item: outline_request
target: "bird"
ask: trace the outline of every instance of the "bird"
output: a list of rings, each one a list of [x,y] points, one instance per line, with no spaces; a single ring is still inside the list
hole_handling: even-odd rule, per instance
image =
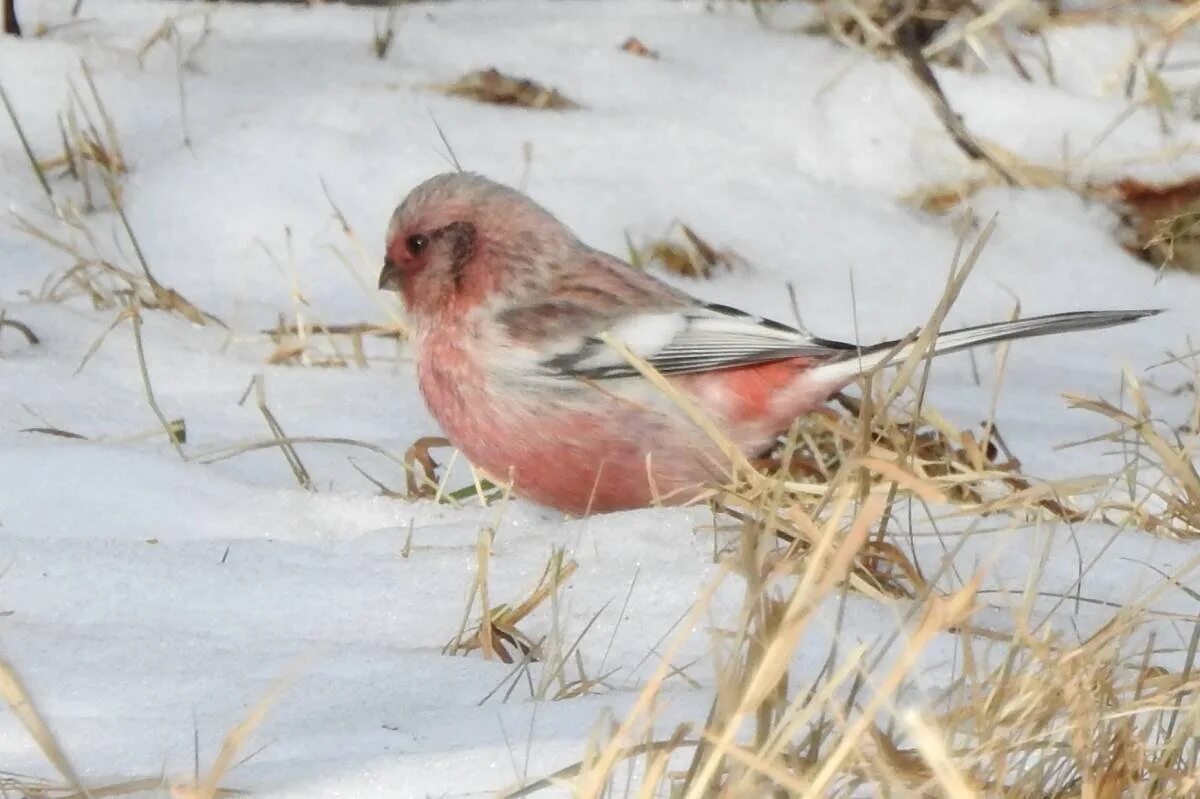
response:
[[[727,454],[684,404],[690,404],[749,460],[768,453],[797,418],[812,412],[867,371],[903,361],[915,346],[910,338],[863,346],[825,338],[727,305],[704,302],[611,255],[586,245],[551,213],[521,192],[476,173],[458,171],[435,175],[413,188],[395,209],[388,225],[379,289],[399,292],[413,329],[412,346],[420,394],[451,445],[492,480],[510,485],[518,496],[574,516],[691,502],[721,480]],[[1067,312],[940,332],[925,355],[931,357],[995,342],[1124,324],[1157,313],[1156,309]],[[663,377],[674,392],[663,392],[627,355],[631,354]]]

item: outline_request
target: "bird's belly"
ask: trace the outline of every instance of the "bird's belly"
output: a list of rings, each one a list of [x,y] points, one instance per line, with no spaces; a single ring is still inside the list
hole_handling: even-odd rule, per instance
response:
[[[680,504],[693,499],[704,485],[722,481],[725,467],[715,446],[700,429],[661,398],[644,403],[582,383],[569,385],[557,392],[534,386],[526,390],[488,383],[495,377],[480,370],[438,368],[437,364],[419,364],[420,385],[427,405],[450,441],[471,463],[497,482],[511,482],[518,496],[573,514],[613,511],[661,504]]]
[[[576,515],[692,501],[705,486],[724,483],[728,467],[716,444],[670,400],[640,378],[593,383],[565,382],[555,390],[541,385],[504,384],[496,374],[481,368],[446,359],[420,359],[419,374],[425,401],[452,443],[476,466],[498,482],[511,482],[518,496]],[[740,375],[734,370],[673,378],[672,383],[748,456],[758,456],[795,417],[772,407],[773,397],[802,371],[795,366]]]
[[[447,425],[447,434],[469,460],[499,482],[511,481],[517,494],[538,503],[577,515],[642,507],[658,504],[680,504],[693,499],[705,484],[720,482],[724,470],[716,449],[700,431],[684,421],[654,410],[606,408],[598,413],[569,402],[548,403],[536,413],[520,412],[487,419],[475,418],[453,427]]]

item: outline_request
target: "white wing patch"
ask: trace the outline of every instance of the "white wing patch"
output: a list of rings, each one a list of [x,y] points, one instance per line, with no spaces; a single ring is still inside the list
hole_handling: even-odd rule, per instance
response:
[[[612,325],[606,332],[623,343],[634,353],[663,373],[689,373],[741,366],[799,357],[830,358],[854,349],[852,345],[813,338],[785,325],[750,315],[727,306],[697,305],[671,312],[633,314]],[[594,335],[582,337],[575,352],[559,352],[543,362],[544,367],[557,374],[596,379],[634,376],[638,374],[622,356]]]
[[[688,318],[681,312],[636,314],[620,321],[605,332],[625,344],[634,354],[648,361],[655,358],[686,332],[688,325]],[[573,365],[577,372],[588,372],[610,368],[619,363],[628,365],[610,346],[594,347],[595,337],[589,337],[579,343],[589,352],[582,352]]]

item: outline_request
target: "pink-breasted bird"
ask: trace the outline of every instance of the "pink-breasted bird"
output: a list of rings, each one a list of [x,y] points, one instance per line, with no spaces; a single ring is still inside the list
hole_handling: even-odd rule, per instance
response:
[[[574,515],[688,501],[723,474],[721,453],[709,435],[600,336],[607,333],[661,373],[751,459],[767,452],[797,416],[813,411],[866,370],[904,359],[912,348],[892,341],[866,347],[815,337],[789,326],[724,306],[701,302],[616,258],[583,244],[556,218],[520,192],[472,173],[438,174],[413,189],[391,216],[379,288],[400,291],[414,326],[417,373],[424,400],[452,444],[493,479],[512,482],[518,495]],[[992,342],[1121,324],[1156,312],[1134,310],[1065,313],[942,332],[931,351],[938,355]]]

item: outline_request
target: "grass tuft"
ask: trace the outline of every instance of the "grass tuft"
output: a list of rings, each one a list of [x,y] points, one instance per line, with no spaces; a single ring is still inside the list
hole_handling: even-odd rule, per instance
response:
[[[1103,440],[1121,442],[1135,454],[1113,477],[1046,484],[1024,473],[992,419],[976,434],[957,430],[923,401],[922,352],[933,340],[922,332],[914,355],[888,386],[869,377],[859,400],[842,397],[840,409],[799,421],[770,463],[747,464],[731,457],[730,481],[712,493],[717,510],[741,520],[740,534],[624,718],[598,733],[579,762],[515,788],[508,797],[526,796],[562,786],[585,798],[609,795],[623,785],[640,796],[845,797],[872,795],[1039,797],[1195,796],[1200,763],[1200,681],[1194,670],[1200,620],[1172,615],[1182,648],[1156,645],[1162,614],[1153,607],[1166,591],[1185,590],[1200,563],[1198,556],[1127,602],[1099,602],[1110,614],[1088,631],[1055,628],[1053,615],[1034,615],[1035,599],[1055,597],[1058,608],[1071,597],[1040,588],[1050,551],[1032,567],[1025,590],[1010,606],[991,606],[984,625],[986,565],[961,574],[955,558],[987,518],[1019,527],[1105,522],[1119,532],[1134,525],[1176,535],[1195,522],[1200,483],[1194,464],[1194,441],[1162,432],[1137,381],[1126,377],[1132,412],[1100,400],[1069,398],[1073,406],[1102,414],[1118,424]],[[654,719],[672,697],[663,689],[678,650],[720,587],[733,579],[742,585],[741,611],[714,654],[716,678],[708,714],[655,738]],[[923,508],[936,529],[938,518],[961,517],[940,564],[923,564],[901,546],[915,532],[902,507]],[[896,612],[895,632],[883,641],[863,642],[843,626],[850,591]],[[1108,495],[1120,475],[1147,467],[1161,475],[1136,501],[1117,506]],[[936,330],[980,251],[979,241],[952,274],[927,330]],[[833,627],[828,653],[818,674],[796,673],[791,666]],[[948,681],[930,686],[923,670],[952,641],[955,651]],[[690,414],[696,410],[651,371],[646,374]],[[1008,613],[1007,629],[994,628],[997,613]]]
[[[1118,523],[1170,538],[1200,538],[1200,474],[1195,463],[1200,449],[1200,431],[1193,429],[1185,433],[1166,430],[1153,414],[1140,382],[1128,372],[1124,376],[1124,386],[1133,406],[1133,410],[1125,410],[1103,400],[1067,395],[1070,406],[1096,413],[1117,424],[1113,431],[1096,439],[1122,444],[1130,455],[1126,472],[1135,476],[1129,500],[1121,502],[1109,500],[1100,503],[1099,511],[1116,515]]]
[[[749,268],[748,262],[733,250],[715,248],[683,222],[675,219],[665,236],[651,240],[641,247],[636,247],[626,234],[629,262],[637,268],[644,269],[655,264],[667,272],[685,277],[700,279],[709,279],[720,273]]]
[[[542,110],[563,110],[578,109],[582,106],[555,89],[526,78],[515,77],[501,72],[493,67],[484,70],[468,73],[452,83],[434,85],[429,87],[448,96],[469,99],[477,102]]]

